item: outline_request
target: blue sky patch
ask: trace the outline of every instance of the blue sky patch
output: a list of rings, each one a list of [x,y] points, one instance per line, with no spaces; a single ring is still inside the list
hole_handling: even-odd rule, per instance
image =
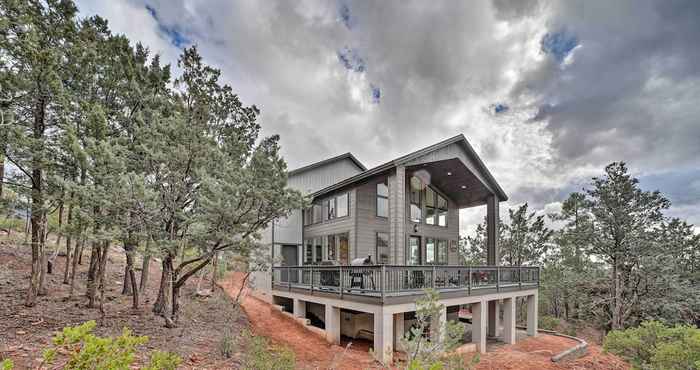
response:
[[[378,104],[379,104],[381,96],[381,92],[380,88],[372,84],[370,84],[372,100],[373,103]]]
[[[338,16],[340,20],[348,29],[352,29],[354,24],[353,18],[351,16],[350,10],[347,4],[342,3],[339,5],[338,12]]]
[[[184,34],[174,27],[168,26],[161,22],[161,20],[159,19],[157,11],[153,7],[149,5],[145,5],[146,9],[149,13],[156,21],[158,25],[159,30],[167,36],[171,44],[177,48],[181,48],[191,43],[191,40],[184,35]]]
[[[340,62],[346,69],[351,70],[355,72],[364,72],[366,69],[366,64],[364,60],[358,53],[356,49],[345,47],[337,52],[337,55]]]
[[[548,33],[544,35],[541,41],[541,50],[546,53],[552,55],[560,64],[566,57],[579,43],[579,42],[576,36],[566,31],[560,31],[553,33]]]
[[[509,108],[507,105],[500,103],[494,105],[494,113],[498,114],[501,113],[505,112],[509,110]]]

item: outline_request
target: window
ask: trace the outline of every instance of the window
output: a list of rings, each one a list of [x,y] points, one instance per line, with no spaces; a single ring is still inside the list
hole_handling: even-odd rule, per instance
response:
[[[429,225],[435,225],[437,216],[436,211],[436,198],[435,200],[436,195],[435,191],[431,187],[426,187],[425,192],[425,200],[426,210],[425,223]]]
[[[427,238],[426,241],[426,264],[435,264],[436,262],[436,251],[435,247],[436,247],[435,239],[431,238]]]
[[[407,244],[406,257],[406,265],[420,265],[421,261],[420,246],[420,237],[416,237],[412,236],[413,237],[409,237],[409,243]]]
[[[323,238],[318,237],[320,238],[314,238],[315,247],[314,251],[315,253],[314,258],[314,262],[318,263],[322,261],[323,259],[323,248],[322,244],[323,242]]]
[[[338,218],[344,217],[348,216],[349,204],[349,198],[348,193],[346,193],[341,195],[336,198],[336,214]]]
[[[389,233],[377,233],[376,238],[376,257],[377,263],[382,264],[389,264]]]
[[[437,197],[438,217],[437,215],[438,221],[438,225],[446,228],[447,224],[448,204],[446,199],[442,197],[438,194]]]
[[[312,207],[304,210],[303,216],[304,220],[304,227],[313,223],[313,209]]]
[[[413,175],[410,180],[410,216],[411,222],[420,223],[422,219],[421,198],[423,185],[421,180]]]
[[[331,236],[327,236],[327,243],[326,241],[327,249],[327,259],[330,260],[337,260],[338,258],[337,252],[336,237],[335,235],[329,235]]]
[[[339,262],[343,265],[347,265],[349,262],[349,233],[338,234],[338,244],[339,254],[338,252]]]
[[[447,264],[448,262],[448,257],[447,253],[448,249],[448,244],[447,240],[438,240],[437,247],[437,263],[440,264]]]
[[[313,222],[311,223],[317,223],[322,221],[323,217],[323,209],[321,205],[319,204],[314,204],[313,207]]]
[[[376,215],[379,217],[388,217],[389,211],[389,192],[386,178],[384,181],[376,185],[377,200],[377,204]]]
[[[304,260],[304,264],[309,264],[313,263],[313,243],[311,239],[307,239],[305,242]]]

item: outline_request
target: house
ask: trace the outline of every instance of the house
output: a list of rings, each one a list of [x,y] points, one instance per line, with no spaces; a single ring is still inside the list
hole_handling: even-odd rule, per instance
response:
[[[427,288],[435,288],[440,293],[440,301],[446,308],[438,320],[457,319],[460,307],[471,306],[471,339],[479,351],[485,351],[487,335],[509,343],[515,343],[515,300],[521,296],[527,303],[527,334],[536,335],[539,268],[522,266],[511,267],[497,266],[498,256],[497,234],[499,202],[507,200],[507,196],[462,134],[451,138],[369,169],[349,153],[321,161],[289,172],[288,185],[309,195],[314,204],[308,209],[295,211],[287,219],[275,221],[263,234],[263,242],[269,245],[276,262],[268,279],[257,280],[258,289],[267,290],[271,300],[296,316],[310,319],[325,330],[326,337],[330,342],[339,343],[341,335],[352,337],[364,336],[372,340],[377,358],[384,363],[390,362],[400,339],[409,328],[416,309],[415,302]],[[488,266],[466,266],[458,251],[459,209],[486,205]],[[499,323],[502,309],[503,324]]]

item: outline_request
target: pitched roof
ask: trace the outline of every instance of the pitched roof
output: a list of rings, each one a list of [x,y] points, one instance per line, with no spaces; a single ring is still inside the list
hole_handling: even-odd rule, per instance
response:
[[[500,201],[507,201],[508,197],[480,158],[476,153],[463,134],[460,134],[424,148],[400,157],[370,169],[311,194],[314,198],[315,197],[331,192],[360,181],[405,163],[452,144],[461,143],[470,158],[473,159],[478,170],[484,175],[485,179],[494,190]]]
[[[367,169],[356,157],[349,152],[333,157],[317,162],[292,170],[288,172],[288,176],[296,175],[306,171],[310,170],[329,164],[346,159],[350,159],[361,171],[366,171]]]

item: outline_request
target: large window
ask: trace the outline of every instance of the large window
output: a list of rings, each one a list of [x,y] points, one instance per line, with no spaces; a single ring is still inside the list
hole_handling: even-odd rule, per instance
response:
[[[430,238],[427,238],[425,243],[426,253],[426,264],[440,264],[442,265],[447,264],[447,252],[448,244],[447,240]]]
[[[345,194],[339,195],[336,199],[336,216],[339,218],[343,217],[348,216],[349,204],[349,200],[348,193],[343,193]]]
[[[422,181],[418,178],[414,176],[410,180],[410,219],[412,222],[419,223],[422,221],[422,210],[421,201],[423,190],[423,185]]]
[[[409,237],[409,241],[406,247],[406,265],[421,265],[420,241],[420,237],[416,237],[412,236],[413,237]]]
[[[313,219],[312,224],[317,223],[322,221],[323,217],[323,208],[321,204],[314,204],[313,207]]]
[[[429,225],[435,225],[437,216],[436,207],[436,202],[435,198],[436,194],[434,190],[430,187],[426,187],[425,192],[425,206],[426,210],[425,223]]]
[[[327,243],[326,241],[327,249],[327,259],[330,260],[334,260],[334,261],[338,259],[336,240],[336,236],[334,235],[329,235],[331,236],[327,236]]]
[[[431,238],[427,238],[426,241],[426,264],[435,264],[436,262],[436,246],[435,239]]]
[[[376,257],[377,263],[382,264],[389,264],[389,233],[377,233],[376,242]]]
[[[323,260],[323,245],[322,247],[323,238],[319,237],[318,238],[314,238],[314,242],[315,246],[314,251],[315,255],[314,256],[314,260],[317,264]]]
[[[304,260],[304,264],[312,264],[314,259],[313,258],[313,243],[312,239],[308,239],[305,241]]]
[[[447,226],[448,204],[447,200],[443,197],[433,188],[425,184],[417,177],[413,176],[410,180],[410,190],[409,194],[410,206],[410,221],[417,223],[424,222],[428,225]]]
[[[377,200],[376,215],[380,217],[389,217],[389,192],[386,178],[383,182],[377,184],[376,186]]]
[[[447,254],[448,250],[448,241],[446,240],[438,240],[437,247],[437,263],[440,264],[447,264],[448,262],[448,258]]]

